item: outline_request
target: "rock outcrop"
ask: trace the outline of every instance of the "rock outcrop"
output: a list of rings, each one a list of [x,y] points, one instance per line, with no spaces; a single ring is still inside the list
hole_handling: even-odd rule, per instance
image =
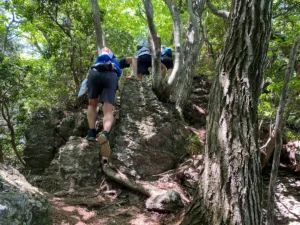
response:
[[[19,225],[23,224],[32,225],[48,225],[52,224],[50,214],[50,206],[48,202],[46,197],[36,188],[27,182],[23,175],[22,175],[15,169],[11,167],[8,167],[0,163],[0,224],[7,225]]]
[[[121,98],[121,104],[119,118],[113,133],[112,144],[112,163],[124,173],[131,176],[144,179],[149,176],[160,173],[173,168],[185,153],[183,145],[188,134],[188,131],[176,116],[176,114],[171,107],[167,107],[161,103],[153,92],[151,87],[144,83],[137,81],[126,81],[123,88]]]
[[[88,125],[85,113],[69,113],[69,114],[53,109],[41,108],[32,115],[31,120],[29,124],[25,133],[26,141],[26,146],[24,150],[24,159],[29,167],[33,173],[37,173],[42,172],[47,168],[48,168],[55,155],[58,151],[59,147],[63,145],[69,138],[71,136],[85,136],[88,129]]]
[[[196,128],[198,128],[205,127],[206,123],[206,118],[207,114],[206,110],[208,105],[209,96],[209,92],[211,84],[212,83],[207,80],[207,77],[203,76],[193,77],[193,87],[185,108],[183,112],[183,114],[187,122],[192,126]]]
[[[60,148],[59,153],[58,161],[59,169],[59,174],[62,181],[62,189],[71,193],[75,191],[79,188],[93,186],[99,183],[100,177],[100,168],[99,153],[100,147],[97,142],[89,142],[83,138],[75,137],[71,137],[69,141],[62,147]]]

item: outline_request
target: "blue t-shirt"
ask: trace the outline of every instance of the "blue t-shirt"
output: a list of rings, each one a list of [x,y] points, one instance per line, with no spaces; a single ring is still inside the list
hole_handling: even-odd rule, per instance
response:
[[[170,56],[168,57],[172,57],[172,49],[164,46],[162,46],[163,50],[161,55],[161,59],[163,59],[165,55]]]
[[[96,61],[93,65],[94,66],[100,64],[102,64],[110,62],[115,64],[115,72],[116,72],[118,77],[120,77],[122,75],[122,71],[118,63],[116,62],[115,57],[114,55],[113,58],[111,58],[106,54],[102,54],[100,55],[99,55]]]

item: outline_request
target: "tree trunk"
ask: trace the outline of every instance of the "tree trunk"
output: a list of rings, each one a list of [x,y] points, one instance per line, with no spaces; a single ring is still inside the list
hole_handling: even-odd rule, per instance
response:
[[[190,89],[192,80],[192,73],[197,61],[199,52],[201,48],[202,43],[200,33],[201,20],[202,14],[204,7],[205,0],[188,0],[188,8],[190,19],[189,27],[186,34],[185,43],[182,49],[180,37],[181,31],[180,18],[178,8],[176,4],[173,0],[165,0],[166,3],[171,13],[173,22],[174,31],[175,53],[175,59],[173,71],[167,81],[168,85],[167,87],[169,95],[171,102],[175,102],[176,108],[180,114],[181,114],[190,93]]]
[[[2,116],[5,121],[10,132],[10,138],[11,136],[10,142],[13,150],[19,160],[22,165],[26,167],[26,163],[25,162],[21,157],[17,149],[16,139],[15,136],[15,132],[11,119],[11,115],[9,113],[9,109],[6,103],[3,102],[1,105],[1,110]]]
[[[174,83],[175,83],[175,79],[178,75],[179,74],[180,66],[182,65],[183,57],[182,52],[181,33],[181,24],[180,19],[179,10],[176,3],[175,4],[174,0],[165,0],[166,3],[172,16],[174,35],[175,55],[174,66],[171,74],[168,80],[168,84],[171,85]]]
[[[79,81],[80,77],[78,75],[78,70],[77,72],[75,63],[76,53],[76,48],[75,43],[72,43],[72,48],[70,56],[70,67],[72,72],[73,80],[74,78],[76,92],[78,92],[80,88],[80,79]]]
[[[104,34],[102,29],[100,16],[98,3],[97,0],[91,0],[92,11],[93,11],[94,24],[96,35],[97,47],[101,49],[102,48],[105,46]]]
[[[211,12],[217,16],[221,17],[225,19],[228,19],[229,15],[229,14],[230,13],[225,10],[219,10],[214,7],[211,3],[210,0],[206,0],[207,5],[208,7],[211,11]]]
[[[201,48],[203,44],[203,40],[200,35],[200,28],[202,23],[201,21],[202,13],[204,8],[205,0],[200,0],[195,2],[194,7],[191,1],[188,1],[188,5],[190,16],[190,23],[189,27],[187,31],[185,43],[183,51],[183,64],[179,71],[178,79],[171,91],[171,100],[175,101],[175,106],[178,112],[182,115],[184,107],[186,103],[191,91],[193,72],[198,60],[198,56]]]
[[[258,141],[258,124],[257,113],[258,101],[263,74],[263,67],[267,52],[271,23],[271,0],[254,1],[250,0],[237,0],[232,2],[232,9],[230,14],[229,23],[224,45],[217,66],[214,83],[211,90],[209,105],[209,114],[207,122],[207,131],[204,161],[205,167],[192,203],[188,209],[182,223],[188,225],[199,224],[208,225],[257,225],[262,224],[261,207],[261,196],[262,192],[260,156]]]
[[[171,13],[173,22],[175,49],[175,58],[174,67],[172,73],[168,78],[167,83],[162,82],[160,67],[160,39],[157,35],[153,19],[153,10],[151,0],[143,0],[147,18],[148,24],[151,34],[153,42],[152,51],[153,49],[153,89],[161,100],[170,100],[176,104],[176,107],[179,113],[182,114],[182,110],[186,102],[189,95],[192,79],[192,73],[196,63],[200,49],[201,44],[200,39],[200,32],[201,18],[204,6],[205,0],[188,0],[188,7],[190,18],[189,28],[186,35],[186,38],[184,47],[181,46],[181,28],[179,12],[176,2],[173,0],[165,0],[166,3]]]
[[[297,48],[300,41],[300,34],[295,41],[291,52],[290,55],[288,67],[285,76],[284,85],[282,89],[281,96],[277,112],[276,120],[275,125],[275,150],[273,160],[271,175],[269,187],[268,200],[267,221],[267,225],[271,225],[275,224],[274,221],[275,192],[278,169],[280,161],[280,157],[282,145],[281,130],[281,125],[286,99],[287,99],[288,87],[291,75],[293,74],[295,61],[297,52]]]
[[[0,163],[3,163],[4,161],[3,147],[1,141],[0,143]]]
[[[163,85],[162,83],[163,79],[161,75],[161,40],[159,36],[157,34],[156,28],[153,19],[153,9],[152,5],[151,0],[143,0],[145,10],[148,24],[152,40],[151,42],[152,46],[151,45],[152,55],[152,64],[153,84],[153,89],[157,95],[162,95]]]

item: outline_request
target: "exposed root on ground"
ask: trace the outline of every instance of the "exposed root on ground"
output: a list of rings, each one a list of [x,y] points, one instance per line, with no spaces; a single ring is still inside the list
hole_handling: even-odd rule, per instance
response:
[[[163,212],[172,212],[178,210],[184,206],[182,201],[189,202],[188,198],[184,196],[183,192],[180,194],[174,190],[175,185],[164,186],[162,187],[156,186],[145,181],[135,181],[129,178],[124,174],[118,170],[113,168],[108,165],[110,164],[104,164],[102,167],[103,171],[108,177],[117,182],[133,190],[141,193],[149,197],[146,202],[146,208],[151,210]]]

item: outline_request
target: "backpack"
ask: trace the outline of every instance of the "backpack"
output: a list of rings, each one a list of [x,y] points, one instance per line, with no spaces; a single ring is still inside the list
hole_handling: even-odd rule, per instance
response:
[[[166,55],[170,57],[172,57],[172,49],[167,47],[163,47],[162,55],[160,56],[164,57]]]
[[[94,63],[92,67],[96,69],[99,64],[100,66],[100,72],[102,71],[106,71],[107,69],[106,69],[100,65],[112,63],[115,64],[114,69],[113,69],[117,74],[118,78],[119,77],[122,75],[122,71],[119,66],[120,65],[116,62],[115,57],[113,53],[109,48],[105,47],[104,48],[99,50],[99,54],[97,59],[95,63]]]

